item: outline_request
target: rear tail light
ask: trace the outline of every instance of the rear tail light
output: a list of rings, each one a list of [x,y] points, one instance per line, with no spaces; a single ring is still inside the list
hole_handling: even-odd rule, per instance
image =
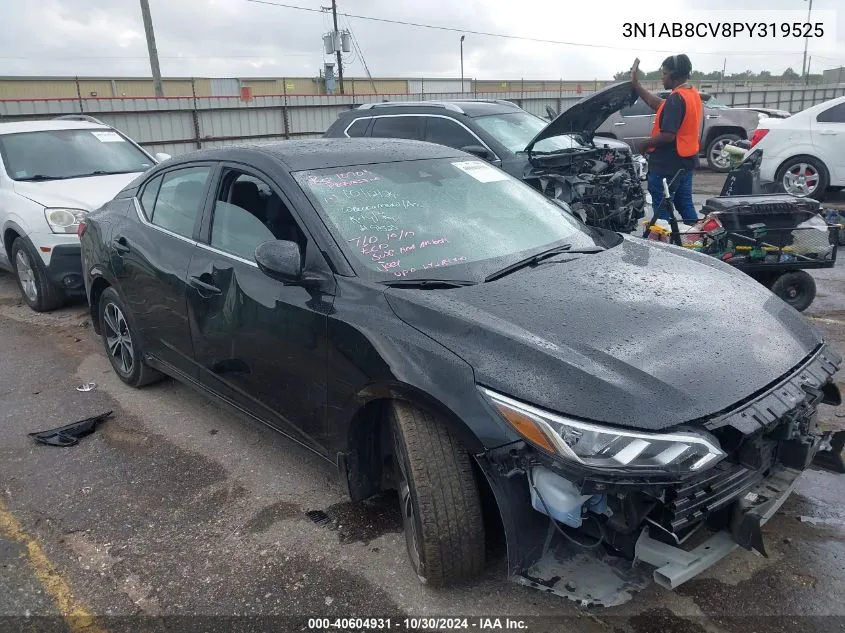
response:
[[[716,219],[711,218],[706,220],[702,227],[702,231],[706,233],[710,233],[712,231],[716,230],[722,226]]]
[[[752,148],[764,138],[769,131],[769,129],[761,128],[757,128],[753,133],[750,146]]]
[[[77,235],[80,239],[84,234],[86,229],[86,225],[84,221],[78,223],[77,231]]]

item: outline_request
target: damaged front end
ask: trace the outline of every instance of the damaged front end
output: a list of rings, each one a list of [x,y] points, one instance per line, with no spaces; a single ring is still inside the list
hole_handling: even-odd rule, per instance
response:
[[[646,213],[646,197],[641,182],[644,172],[643,164],[627,148],[607,146],[591,148],[564,155],[532,156],[523,178],[527,182],[551,198],[565,202],[588,225],[609,230],[628,233],[635,229],[639,221]]]
[[[820,429],[817,418],[818,404],[838,405],[842,400],[832,377],[841,365],[841,356],[824,344],[797,372],[732,409],[668,433],[640,433],[614,427],[594,425],[551,414],[485,390],[494,406],[527,440],[487,452],[483,457],[486,471],[499,479],[499,493],[507,499],[514,515],[505,519],[510,571],[519,582],[587,604],[617,605],[652,581],[671,590],[702,572],[739,547],[767,556],[761,529],[787,499],[804,471],[831,446],[831,433]]]
[[[588,225],[609,230],[628,233],[635,229],[639,220],[646,215],[646,195],[642,186],[647,170],[645,159],[639,155],[634,155],[627,143],[614,139],[595,136],[596,130],[612,114],[636,101],[638,95],[630,82],[622,82],[599,91],[583,99],[553,119],[525,148],[528,161],[522,179],[550,197],[566,203]],[[573,145],[552,142],[563,137],[570,138]]]

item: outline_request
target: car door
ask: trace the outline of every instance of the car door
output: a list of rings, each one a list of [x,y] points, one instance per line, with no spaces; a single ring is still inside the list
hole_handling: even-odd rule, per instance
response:
[[[120,292],[134,321],[146,353],[150,354],[188,377],[196,379],[188,318],[186,278],[189,263],[196,249],[195,241],[212,178],[213,162],[179,166],[157,174],[141,185],[133,203],[137,217],[116,226],[110,244],[114,267],[120,286]]]
[[[632,106],[624,108],[610,117],[610,133],[614,134],[617,138],[626,142],[634,149],[637,141],[650,137],[656,114],[642,99],[638,99]]]
[[[811,123],[812,129],[812,141],[820,157],[828,167],[831,177],[831,184],[835,186],[845,185],[845,101],[819,112]]]
[[[239,407],[309,447],[321,453],[326,435],[327,312],[332,302],[315,291],[274,280],[259,270],[253,254],[258,244],[276,239],[296,240],[304,254],[311,245],[305,232],[290,210],[290,204],[279,186],[262,173],[236,164],[223,164],[208,203],[200,241],[188,271],[188,301],[193,345],[201,383]]]

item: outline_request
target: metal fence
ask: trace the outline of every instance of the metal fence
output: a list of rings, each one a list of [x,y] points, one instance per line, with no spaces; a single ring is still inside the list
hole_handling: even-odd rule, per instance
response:
[[[296,138],[320,137],[342,112],[368,102],[467,99],[506,99],[542,118],[549,106],[556,112],[561,112],[589,94],[559,90],[539,92],[456,93],[378,96],[356,95],[314,96],[292,95],[257,96],[248,100],[238,97],[98,98],[24,100],[0,100],[0,122],[54,117],[59,115],[85,113],[102,120],[123,132],[151,151],[176,155],[198,149],[245,143],[260,143]],[[786,109],[794,112],[845,94],[845,85],[799,89],[747,90],[717,93],[717,97],[726,104],[738,106],[758,106]]]

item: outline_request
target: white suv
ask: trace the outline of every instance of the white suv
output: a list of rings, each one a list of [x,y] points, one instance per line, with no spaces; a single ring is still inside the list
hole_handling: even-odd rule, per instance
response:
[[[152,156],[117,130],[95,119],[82,115],[69,115],[58,119],[0,123],[0,229],[2,233],[0,265],[15,275],[23,297],[33,310],[46,311],[60,307],[69,295],[84,295],[79,241],[77,231],[80,219],[108,201],[126,185],[159,161],[171,158],[166,153]]]

